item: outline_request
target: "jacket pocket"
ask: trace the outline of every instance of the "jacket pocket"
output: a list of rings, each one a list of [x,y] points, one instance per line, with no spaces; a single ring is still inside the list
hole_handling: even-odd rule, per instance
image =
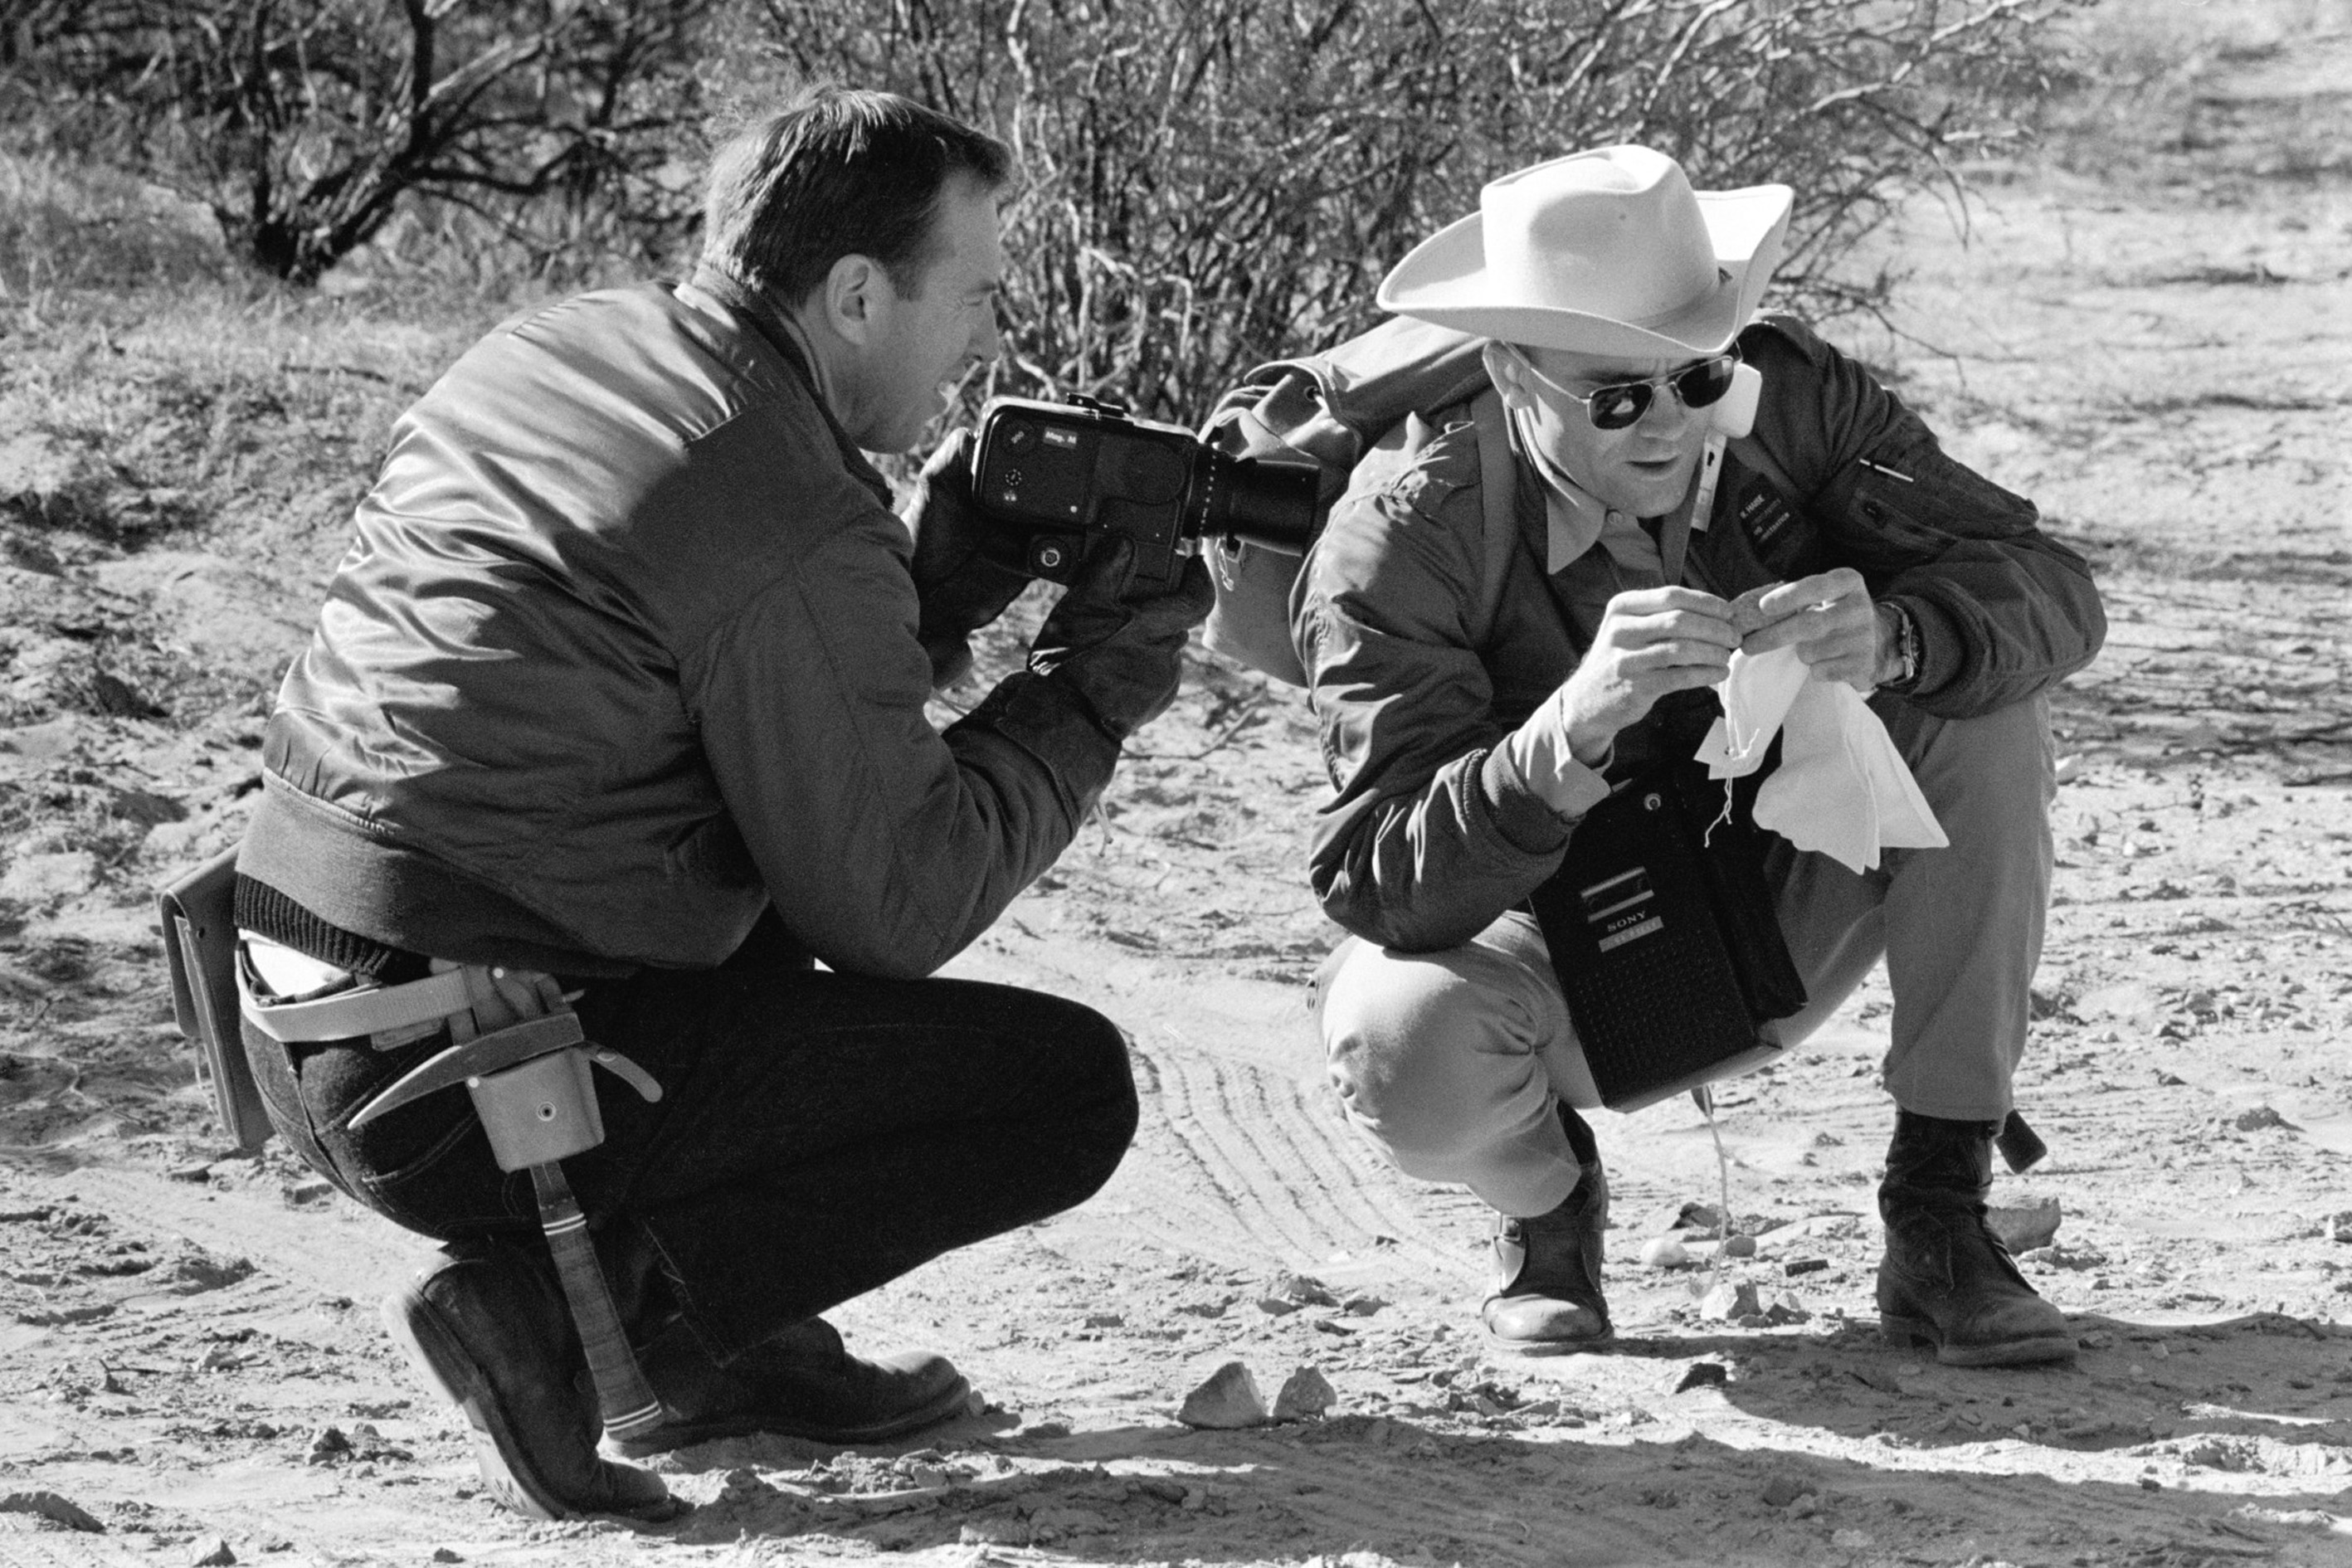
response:
[[[2006,489],[1948,456],[1925,426],[1908,419],[1832,477],[1819,502],[1819,513],[1863,569],[1894,569],[1939,556],[1958,539],[1999,540],[2023,534],[2037,526],[2038,513],[2032,502]]]

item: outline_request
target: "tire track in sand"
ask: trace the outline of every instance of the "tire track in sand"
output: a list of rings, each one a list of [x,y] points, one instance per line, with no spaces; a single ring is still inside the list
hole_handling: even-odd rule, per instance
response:
[[[1477,1233],[1449,1201],[1391,1169],[1342,1122],[1323,1088],[1307,995],[1300,987],[1236,980],[1222,973],[1085,943],[1000,936],[958,963],[968,977],[1043,988],[1093,1005],[1127,1029],[1144,1116],[1134,1150],[1103,1198],[1129,1207],[1129,1225],[1157,1243],[1225,1266],[1315,1270],[1338,1251],[1386,1261],[1385,1282],[1452,1294],[1479,1276],[1479,1261],[1467,1244]]]
[[[1402,1187],[1403,1180],[1359,1142],[1328,1106],[1291,1077],[1204,1051],[1171,1026],[1161,1041],[1133,1047],[1151,1071],[1145,1153],[1156,1177],[1150,1201],[1157,1202],[1172,1184],[1192,1200],[1170,1206],[1170,1238],[1192,1252],[1229,1261],[1237,1246],[1249,1247],[1262,1262],[1309,1271],[1336,1250],[1363,1257],[1379,1248],[1438,1289],[1474,1276],[1475,1268],[1449,1226],[1437,1226]]]

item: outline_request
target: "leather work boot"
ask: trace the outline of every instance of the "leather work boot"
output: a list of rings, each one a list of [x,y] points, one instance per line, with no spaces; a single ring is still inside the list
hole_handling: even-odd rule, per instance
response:
[[[1481,1308],[1490,1343],[1496,1348],[1528,1354],[1565,1352],[1607,1341],[1612,1331],[1601,1285],[1608,1199],[1605,1175],[1597,1158],[1581,1163],[1578,1185],[1561,1204],[1545,1215],[1530,1217],[1498,1215],[1493,1247],[1492,1291]]]
[[[1876,1291],[1883,1339],[1898,1345],[1933,1344],[1940,1363],[1959,1366],[2017,1365],[2074,1358],[2077,1344],[2061,1312],[2032,1291],[1986,1221],[1992,1142],[2000,1123],[1939,1120],[1900,1111],[1878,1200],[1886,1230],[1886,1250],[1878,1270]]]
[[[461,1409],[471,1427],[478,1466],[491,1492],[514,1511],[545,1521],[603,1514],[657,1522],[685,1511],[660,1479],[644,1470],[606,1461],[596,1451],[602,1424],[593,1395],[586,1391],[585,1359],[567,1305],[552,1277],[523,1247],[499,1241],[455,1243],[383,1304],[385,1324],[426,1383]]]
[[[902,1436],[963,1413],[971,1389],[948,1359],[927,1352],[907,1352],[870,1361],[848,1353],[836,1330],[818,1317],[794,1325],[722,1366],[712,1358],[681,1317],[659,1330],[639,1357],[646,1377],[671,1416],[667,1424],[648,1433],[613,1442],[625,1456],[642,1457],[720,1437],[766,1432],[841,1446],[877,1442]]]

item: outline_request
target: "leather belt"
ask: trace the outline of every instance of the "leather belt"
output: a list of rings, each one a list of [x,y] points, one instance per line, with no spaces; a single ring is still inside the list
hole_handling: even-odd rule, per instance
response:
[[[304,1043],[411,1031],[423,1025],[436,1023],[470,1009],[466,970],[460,966],[398,985],[366,985],[304,1003],[264,1004],[257,1001],[242,971],[239,974],[240,1010],[244,1018],[261,1032],[283,1043]]]

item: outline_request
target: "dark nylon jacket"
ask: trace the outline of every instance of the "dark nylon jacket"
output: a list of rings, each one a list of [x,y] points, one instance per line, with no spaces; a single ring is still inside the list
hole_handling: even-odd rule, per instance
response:
[[[1451,413],[1433,416],[1402,447],[1360,462],[1297,578],[1292,623],[1337,797],[1318,815],[1310,857],[1311,881],[1328,915],[1351,933],[1411,952],[1457,946],[1523,900],[1558,868],[1573,828],[1515,775],[1496,743],[1571,674],[1590,635],[1574,625],[1564,584],[1545,574],[1546,527],[1540,482],[1521,461],[1516,501],[1519,526],[1485,646],[1470,646],[1486,561],[1475,431]],[[1927,426],[1853,361],[1790,318],[1753,324],[1739,341],[1765,384],[1752,438],[1796,489],[1789,498],[1733,444],[1706,530],[1692,531],[1682,583],[1722,595],[1843,565],[1861,571],[1874,597],[1904,605],[1921,632],[1922,668],[1908,699],[1938,716],[1978,715],[2031,697],[2089,661],[2105,637],[2105,616],[2085,562],[2040,531],[2034,507],[1946,456]],[[1685,693],[1620,735],[1609,777],[1695,749],[1717,707],[1712,693]]]
[[[772,900],[800,944],[835,969],[898,977],[927,974],[973,939],[1065,847],[1110,775],[1118,751],[1072,690],[1021,671],[942,734],[925,717],[931,666],[919,640],[908,530],[888,508],[888,488],[823,406],[792,342],[749,298],[716,279],[707,287],[651,284],[572,298],[502,327],[471,349],[401,420],[309,646],[287,676],[265,742],[265,789],[238,865],[335,926],[416,952],[590,975],[719,963]]]

